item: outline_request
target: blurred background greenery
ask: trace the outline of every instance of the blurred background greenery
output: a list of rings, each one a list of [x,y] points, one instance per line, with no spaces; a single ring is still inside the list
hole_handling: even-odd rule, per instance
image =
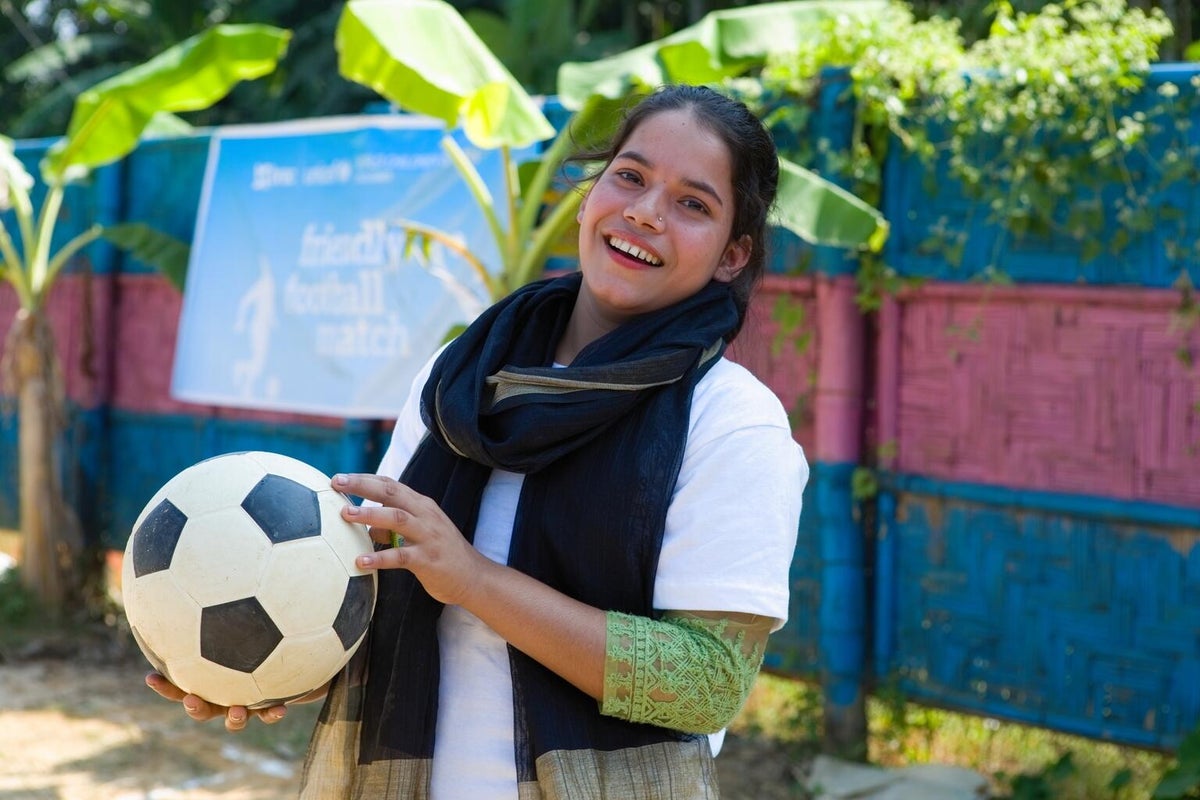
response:
[[[66,128],[75,96],[84,89],[137,64],[204,29],[220,23],[266,22],[295,32],[283,64],[267,80],[246,82],[213,108],[188,116],[191,123],[198,126],[261,122],[359,112],[378,96],[338,75],[333,33],[344,3],[319,0],[206,0],[184,3],[173,0],[0,0],[0,132],[17,139],[57,136]],[[695,22],[712,10],[757,4],[741,0],[633,0],[451,0],[489,46],[531,94],[553,94],[557,66],[565,61],[588,61],[652,41]],[[965,45],[985,36],[995,14],[994,0],[913,0],[910,4],[918,20],[937,15],[959,18]],[[1175,36],[1163,44],[1159,57],[1164,61],[1182,60],[1185,47],[1194,40],[1193,20],[1200,16],[1200,0],[1131,0],[1129,7],[1160,7],[1174,24]],[[1048,4],[1042,0],[1010,0],[1016,11],[1035,11]]]

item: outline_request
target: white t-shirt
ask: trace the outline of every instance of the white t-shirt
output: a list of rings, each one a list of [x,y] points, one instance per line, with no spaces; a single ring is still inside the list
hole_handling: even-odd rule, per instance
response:
[[[656,609],[739,612],[774,617],[781,628],[788,614],[789,570],[796,542],[802,492],[809,469],[777,396],[741,366],[722,358],[698,383],[693,396],[688,435],[680,474],[668,511],[653,599]],[[432,776],[433,800],[517,800],[511,678],[506,643],[474,615],[456,606],[447,606],[440,618],[438,630],[441,659],[440,693]],[[495,470],[484,491],[474,541],[477,550],[498,563],[506,562],[523,475]],[[426,431],[419,412],[420,393],[432,366],[432,359],[417,377],[377,472],[398,478]],[[713,751],[718,752],[724,734],[712,736]]]

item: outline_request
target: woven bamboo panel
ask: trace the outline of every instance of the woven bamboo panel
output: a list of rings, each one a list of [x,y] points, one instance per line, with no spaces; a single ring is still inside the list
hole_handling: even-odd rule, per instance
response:
[[[946,479],[1200,507],[1200,482],[1195,476],[1200,460],[1200,373],[1185,357],[1193,353],[1200,358],[1200,332],[1175,325],[1170,308],[1125,302],[1139,289],[1111,289],[1112,303],[1071,303],[1060,293],[1029,288],[989,301],[986,288],[974,297],[949,294],[926,297],[917,294],[903,302],[897,453],[899,470]]]
[[[892,662],[906,692],[941,703],[1092,736],[1154,746],[1173,746],[1200,721],[1200,660],[1195,643],[1200,624],[1200,533],[1076,518],[908,494],[902,497],[892,535],[897,538],[897,651]]]

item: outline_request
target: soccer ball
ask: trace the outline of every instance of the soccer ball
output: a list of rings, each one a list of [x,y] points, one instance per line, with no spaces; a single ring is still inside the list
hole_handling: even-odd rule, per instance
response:
[[[356,568],[354,557],[373,548],[365,527],[342,520],[339,510],[351,501],[331,488],[328,476],[300,461],[267,451],[224,454],[192,465],[169,480],[146,505],[136,521],[126,547],[122,570],[122,590],[125,612],[137,644],[153,667],[182,689],[221,705],[268,706],[301,696],[324,684],[346,663],[363,639],[373,612],[377,587],[376,575]]]

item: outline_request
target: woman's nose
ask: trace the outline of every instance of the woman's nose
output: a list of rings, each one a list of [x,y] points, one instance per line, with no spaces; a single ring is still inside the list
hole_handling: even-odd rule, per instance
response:
[[[646,193],[641,195],[635,200],[629,203],[625,211],[625,218],[638,225],[643,225],[652,229],[657,230],[661,228],[664,221],[664,213],[656,196],[651,193]]]

